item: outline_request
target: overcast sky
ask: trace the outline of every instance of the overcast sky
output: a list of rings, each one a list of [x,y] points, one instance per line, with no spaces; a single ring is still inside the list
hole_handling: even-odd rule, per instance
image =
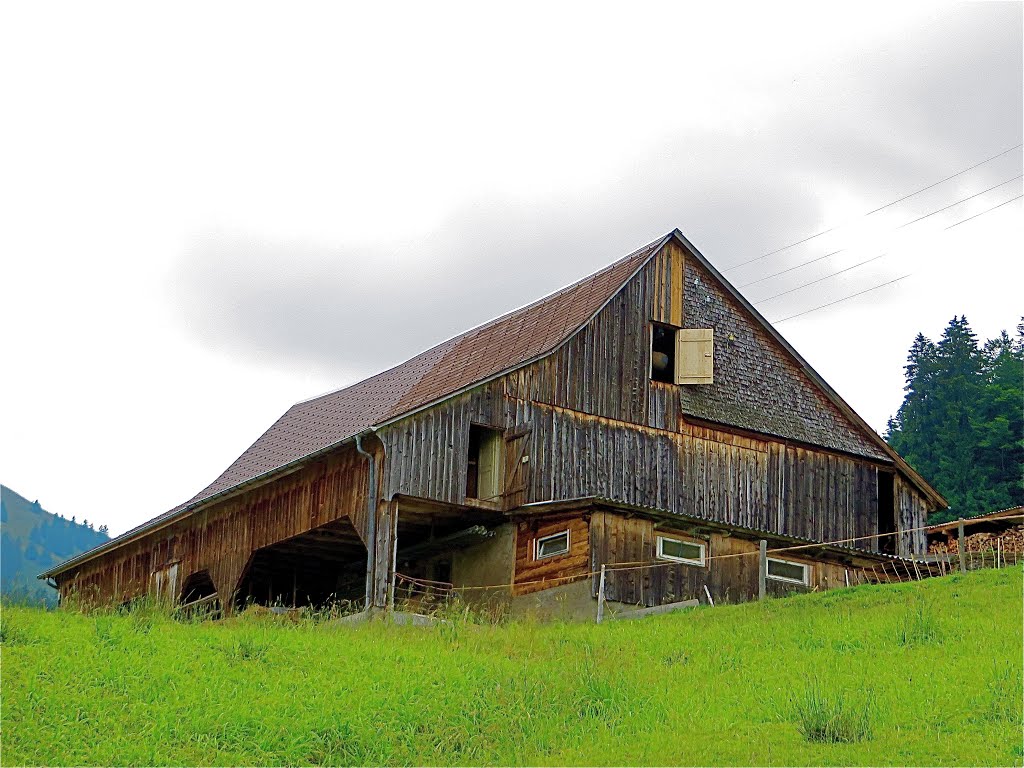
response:
[[[773,321],[910,274],[893,285],[777,325],[785,337],[880,432],[901,402],[905,353],[918,330],[936,338],[953,314],[965,314],[981,338],[1015,327],[1022,312],[1024,230],[1019,199],[947,231],[945,227],[1021,194],[1021,149],[866,218],[862,214],[1022,143],[1022,4],[763,4],[459,4],[138,4],[7,4],[0,27],[0,153],[3,369],[0,481],[50,510],[122,531],[182,502],[210,482],[293,402],[358,381],[446,338],[557,289],[677,227]],[[740,268],[731,267],[838,224],[836,231]],[[887,256],[779,298],[766,299],[883,253]],[[900,230],[897,226],[1006,181],[1003,185]],[[841,249],[840,253],[760,282],[748,283]]]

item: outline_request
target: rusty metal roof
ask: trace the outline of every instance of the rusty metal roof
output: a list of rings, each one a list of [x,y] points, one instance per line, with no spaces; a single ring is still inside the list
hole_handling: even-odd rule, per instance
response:
[[[588,321],[611,298],[667,238],[661,238],[632,253],[600,271],[545,298],[507,314],[434,347],[389,370],[343,389],[294,405],[210,485],[176,510],[191,506],[217,494],[351,438],[369,428],[391,420],[530,361],[554,349]]]

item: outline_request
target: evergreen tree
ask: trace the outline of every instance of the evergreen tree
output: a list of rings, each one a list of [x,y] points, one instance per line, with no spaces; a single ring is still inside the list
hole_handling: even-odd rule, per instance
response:
[[[964,315],[952,318],[937,346],[918,333],[907,357],[905,399],[897,414],[889,421],[886,439],[949,500],[950,511],[933,516],[933,522],[1024,504],[1024,319],[1018,327],[1016,339],[1004,332],[981,348]]]

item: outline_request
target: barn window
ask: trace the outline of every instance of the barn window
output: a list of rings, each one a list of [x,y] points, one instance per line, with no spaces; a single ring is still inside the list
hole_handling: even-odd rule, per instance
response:
[[[677,329],[664,325],[655,323],[653,327],[652,340],[651,367],[650,375],[652,380],[674,384],[676,337]]]
[[[558,556],[568,553],[570,541],[569,538],[569,530],[567,529],[561,532],[540,538],[535,541],[535,560]]]
[[[468,452],[466,498],[492,501],[498,499],[502,492],[502,474],[504,441],[501,431],[474,424],[470,426]]]
[[[698,542],[661,536],[657,536],[657,558],[701,566],[705,565],[705,544]]]
[[[676,334],[675,371],[675,383],[680,384],[712,384],[714,380],[714,329],[679,329]]]
[[[768,558],[767,565],[767,578],[773,580],[790,583],[796,583],[806,585],[809,583],[810,566],[802,563],[772,558]]]

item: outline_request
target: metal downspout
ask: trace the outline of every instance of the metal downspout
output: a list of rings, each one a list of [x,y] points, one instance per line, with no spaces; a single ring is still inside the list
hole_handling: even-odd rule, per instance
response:
[[[376,556],[376,534],[377,500],[376,465],[372,454],[363,449],[361,441],[362,435],[358,434],[355,439],[356,448],[358,453],[366,457],[369,463],[369,482],[367,506],[368,525],[367,534],[367,567],[364,610],[370,610],[373,606],[374,569]]]

